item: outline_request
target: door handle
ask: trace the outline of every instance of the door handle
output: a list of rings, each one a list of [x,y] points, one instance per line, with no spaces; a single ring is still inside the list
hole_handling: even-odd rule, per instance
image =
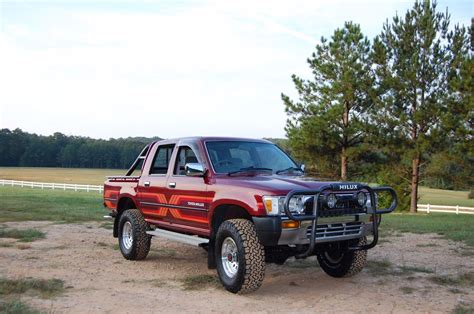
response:
[[[145,187],[149,187],[150,186],[150,182],[149,181],[145,181],[144,184]]]
[[[176,186],[176,182],[169,182],[168,185],[170,188],[175,188]]]

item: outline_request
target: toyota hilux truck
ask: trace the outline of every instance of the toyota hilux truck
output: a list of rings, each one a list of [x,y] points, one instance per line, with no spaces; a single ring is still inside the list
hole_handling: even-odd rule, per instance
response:
[[[304,169],[279,147],[266,140],[216,137],[191,137],[157,141],[145,146],[125,176],[108,177],[104,185],[104,206],[110,210],[107,217],[114,219],[113,236],[117,238],[122,256],[129,260],[143,260],[149,252],[152,237],[157,236],[204,248],[207,252],[207,263],[209,268],[216,269],[221,283],[229,292],[244,293],[257,290],[261,286],[264,276],[266,263],[284,264],[289,257],[304,258],[315,255],[321,268],[331,277],[344,277],[353,275],[361,271],[366,263],[367,251],[377,244],[381,214],[392,212],[397,207],[397,197],[395,191],[388,187],[371,187],[365,184],[349,182],[326,182],[305,176]],[[387,193],[386,208],[378,208],[378,193]]]

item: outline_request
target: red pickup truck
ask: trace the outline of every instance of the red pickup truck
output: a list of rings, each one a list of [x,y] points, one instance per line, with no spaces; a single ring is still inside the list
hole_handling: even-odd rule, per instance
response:
[[[372,187],[358,183],[316,181],[304,175],[304,169],[282,150],[269,141],[252,139],[208,137],[191,137],[153,142],[144,148],[125,176],[107,178],[104,187],[104,204],[110,211],[109,217],[114,217],[113,235],[118,238],[120,249],[125,258],[131,260],[142,260],[148,255],[152,236],[158,236],[202,247],[208,251],[208,268],[216,268],[221,282],[228,291],[244,293],[258,289],[263,281],[266,263],[283,264],[288,257],[304,258],[315,254],[322,269],[332,277],[352,276],[365,266],[367,250],[376,246],[381,215],[393,211],[397,205],[397,198],[394,190],[388,187]],[[391,195],[389,208],[377,209],[377,194],[381,192],[387,192]]]

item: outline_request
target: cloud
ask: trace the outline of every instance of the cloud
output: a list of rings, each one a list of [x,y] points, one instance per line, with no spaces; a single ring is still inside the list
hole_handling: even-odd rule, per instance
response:
[[[2,3],[0,41],[0,127],[20,127],[30,131],[49,134],[55,131],[99,137],[138,136],[230,135],[256,137],[284,137],[285,113],[280,97],[281,91],[294,96],[295,92],[290,77],[293,73],[306,77],[311,75],[305,61],[322,35],[327,37],[346,20],[351,19],[361,23],[365,32],[377,33],[386,17],[391,17],[396,9],[403,11],[410,3],[378,2],[264,1],[217,1],[182,3],[167,2],[104,2],[90,1],[66,3],[62,1],[52,2]]]
[[[243,25],[241,20],[206,7],[190,9],[177,15],[153,13],[73,12],[61,9],[48,9],[37,25],[9,24],[0,36],[1,64],[0,84],[5,88],[0,97],[2,116],[1,127],[19,127],[44,133],[57,131],[101,137],[137,135],[156,135],[169,137],[197,134],[222,134],[252,136],[282,136],[285,119],[279,97],[279,90],[283,89],[285,79],[289,79],[289,72],[275,73],[291,64],[291,55],[272,41],[270,36],[252,35],[258,25]],[[269,117],[271,124],[261,124],[261,117]],[[122,127],[133,121],[134,130]]]

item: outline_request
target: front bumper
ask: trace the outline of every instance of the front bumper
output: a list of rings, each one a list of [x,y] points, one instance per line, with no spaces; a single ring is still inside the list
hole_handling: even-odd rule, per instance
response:
[[[289,219],[286,217],[253,217],[254,224],[260,241],[264,246],[290,245],[306,245],[310,243],[311,229],[311,221],[302,221],[299,228],[281,228],[281,222]],[[333,242],[354,239],[372,234],[372,224],[369,220],[369,215],[363,214],[352,216],[345,216],[325,218],[318,219],[315,243]]]

